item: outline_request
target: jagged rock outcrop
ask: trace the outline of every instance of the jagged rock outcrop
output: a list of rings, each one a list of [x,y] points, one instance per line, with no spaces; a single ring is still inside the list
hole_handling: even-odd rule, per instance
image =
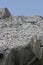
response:
[[[42,50],[43,44],[43,37],[42,39],[43,33],[43,17],[39,16],[30,16],[32,17],[26,16],[12,16],[9,12],[7,8],[4,8],[0,9],[0,65],[33,65],[36,60],[37,63],[36,59],[38,58],[38,62],[40,63],[41,62],[40,59],[42,59],[43,55],[43,48]]]
[[[7,8],[1,8],[0,11],[0,19],[4,19],[9,17],[11,15]]]

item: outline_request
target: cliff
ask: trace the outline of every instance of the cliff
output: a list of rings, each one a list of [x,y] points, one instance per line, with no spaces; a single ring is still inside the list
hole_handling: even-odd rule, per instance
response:
[[[6,8],[1,8],[0,11],[0,65],[30,65],[35,62],[38,57],[38,61],[39,59],[38,63],[39,62],[38,65],[40,64],[40,61],[42,64],[43,61],[41,61],[39,60],[42,59],[43,55],[43,17],[41,16],[35,15],[37,16],[12,16],[8,9]]]

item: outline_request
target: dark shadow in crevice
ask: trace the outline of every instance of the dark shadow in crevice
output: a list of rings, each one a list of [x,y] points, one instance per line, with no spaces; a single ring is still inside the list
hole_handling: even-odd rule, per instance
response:
[[[31,65],[41,65],[41,61],[37,58],[36,57],[35,61],[30,64]]]
[[[3,59],[3,55],[4,54],[0,53],[0,60]]]

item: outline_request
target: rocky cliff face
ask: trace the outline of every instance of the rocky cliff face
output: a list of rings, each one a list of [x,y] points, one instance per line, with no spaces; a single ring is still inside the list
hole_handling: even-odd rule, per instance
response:
[[[0,10],[0,65],[30,65],[35,62],[35,61],[37,57],[39,61],[37,62],[39,62],[41,58],[42,60],[43,54],[43,17],[41,16],[30,16],[32,17],[26,16],[12,16],[8,10],[7,8],[3,8],[1,9]]]

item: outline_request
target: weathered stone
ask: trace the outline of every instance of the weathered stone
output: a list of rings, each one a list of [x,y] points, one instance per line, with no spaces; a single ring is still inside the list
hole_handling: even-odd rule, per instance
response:
[[[7,8],[1,8],[0,11],[0,19],[4,19],[9,17],[11,15]]]
[[[12,16],[9,12],[7,8],[4,8],[0,9],[0,65],[31,65],[35,64],[36,65],[35,63],[37,62],[41,62],[42,64],[43,61],[40,61],[41,58],[42,60],[43,54],[42,47],[41,47],[43,43],[43,38],[41,38],[41,37],[43,33],[43,17],[39,16],[30,16],[32,17],[26,16]],[[35,60],[39,59],[38,60],[38,61]],[[38,65],[40,64],[38,63],[37,63]]]
[[[22,47],[22,46],[15,49],[12,49],[8,56],[6,60],[5,65],[27,65],[28,61],[30,65],[33,61],[34,61],[36,57],[34,53],[32,51],[30,45],[26,45],[28,46]],[[32,60],[32,61],[31,62],[31,60]]]
[[[34,36],[33,42],[32,46],[33,44],[33,51],[37,57],[37,58],[41,58],[41,45],[40,47],[41,43],[41,40],[36,37],[38,36]]]

